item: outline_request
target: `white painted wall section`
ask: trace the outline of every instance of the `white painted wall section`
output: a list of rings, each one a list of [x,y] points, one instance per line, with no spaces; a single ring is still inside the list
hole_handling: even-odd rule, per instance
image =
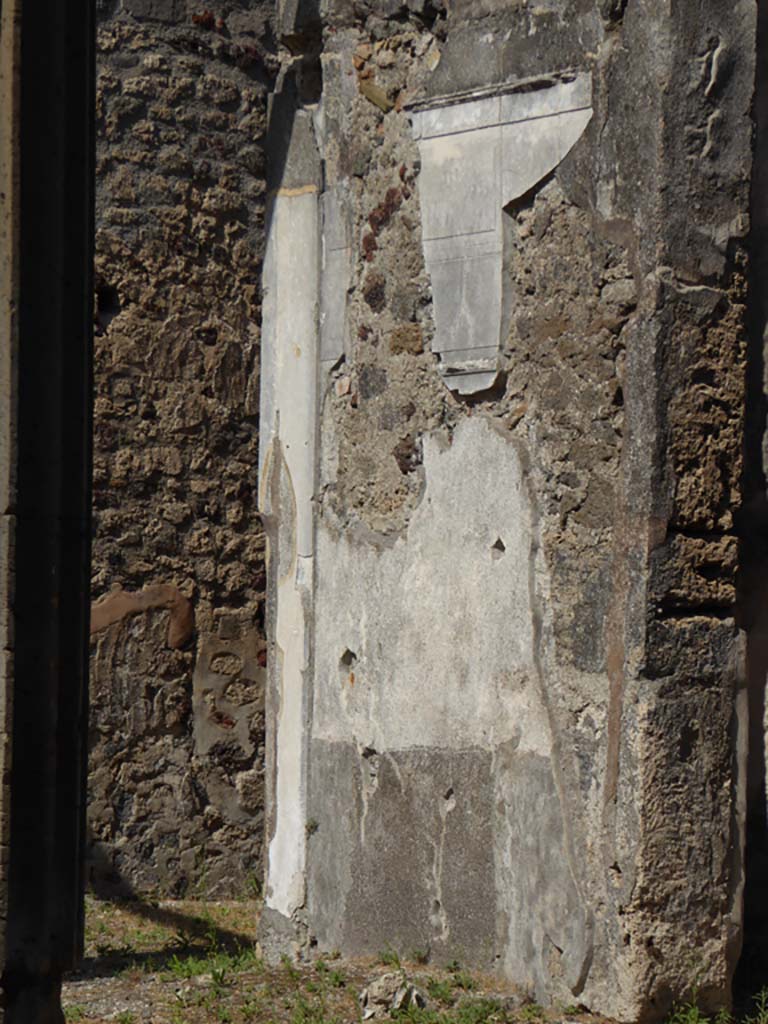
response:
[[[556,82],[532,91],[437,100],[412,112],[414,136],[418,139],[422,161],[420,193],[425,261],[432,283],[436,329],[433,348],[441,357],[441,370],[450,388],[464,394],[488,389],[497,378],[499,353],[506,325],[503,313],[503,207],[524,195],[556,167],[581,136],[592,115],[590,74],[579,74],[572,81]]]
[[[550,756],[551,732],[540,697],[534,649],[533,602],[535,562],[530,505],[522,465],[515,446],[479,416],[458,425],[449,448],[427,435],[424,444],[425,494],[403,537],[380,549],[318,526],[317,637],[312,737],[387,751],[427,748],[445,750],[476,747],[490,749],[514,737],[519,750]]]
[[[319,217],[317,189],[309,187],[279,191],[273,201],[264,272],[264,317],[262,379],[262,448],[260,485],[262,511],[277,521],[278,539],[277,593],[275,619],[275,668],[279,697],[276,718],[275,825],[268,853],[267,905],[288,917],[305,902],[306,765],[305,761],[306,701],[311,648],[309,615],[313,572],[313,501],[315,482],[318,344],[319,267]],[[279,445],[279,496],[268,490]],[[272,507],[281,497],[284,504],[279,508]]]

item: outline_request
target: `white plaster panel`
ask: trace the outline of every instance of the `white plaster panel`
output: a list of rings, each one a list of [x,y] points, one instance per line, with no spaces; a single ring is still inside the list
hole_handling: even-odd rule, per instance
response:
[[[344,185],[337,185],[321,195],[322,241],[322,260],[320,318],[320,362],[326,366],[335,363],[346,350],[346,320],[347,298],[352,266],[351,231],[348,197]]]
[[[347,214],[347,204],[346,191],[342,185],[336,185],[325,192],[320,196],[323,236],[323,244],[326,249],[331,251],[349,248],[351,244],[349,218]]]
[[[277,430],[276,385],[275,377],[276,371],[277,299],[276,236],[270,231],[267,236],[262,276],[262,322],[260,356],[260,402],[258,479],[262,485],[267,477],[264,471],[268,451],[270,451]],[[267,214],[270,225],[275,215],[276,200],[272,199],[268,207]],[[260,488],[260,511],[266,511],[262,499],[265,492]]]
[[[431,262],[448,262],[452,260],[465,260],[489,254],[502,255],[502,234],[495,228],[492,230],[469,234],[448,236],[443,238],[424,239],[423,247],[426,258]]]
[[[310,660],[310,638],[307,610],[312,587],[313,543],[313,500],[315,484],[318,344],[317,313],[319,298],[319,213],[317,192],[309,190],[295,194],[279,194],[273,199],[264,268],[264,317],[262,359],[262,424],[260,504],[263,511],[276,520],[279,533],[274,634],[275,650],[275,677],[279,703],[275,711],[275,826],[268,852],[267,905],[288,917],[304,903],[306,794],[305,777],[306,684]],[[271,493],[273,463],[280,444],[280,494]]]
[[[297,510],[296,525],[296,546],[299,555],[310,556],[313,548],[312,506],[314,477],[316,417],[317,351],[316,320],[318,300],[319,253],[318,238],[318,202],[316,193],[308,192],[303,194],[277,197],[274,206],[269,243],[273,250],[269,269],[268,288],[274,292],[269,311],[274,318],[266,334],[271,348],[272,398],[279,421],[278,432],[294,490]]]
[[[560,163],[583,133],[592,115],[591,109],[568,112],[507,125],[502,128],[502,199],[505,204],[517,199],[531,189]]]
[[[501,134],[499,127],[464,134],[443,136],[425,140],[420,144],[422,163],[420,186],[423,238],[428,239],[451,237],[487,231],[497,230],[500,223],[500,205],[488,199],[497,194],[500,184],[500,156]]]
[[[435,308],[436,328],[443,341],[441,352],[443,356],[460,352],[470,352],[462,358],[479,358],[481,351],[494,360],[498,347],[497,336],[501,301],[501,262],[495,252],[488,255],[435,263],[431,266],[432,287],[444,298]],[[476,302],[477,294],[482,294],[486,300],[482,305]]]
[[[437,101],[434,107],[413,113],[413,128],[421,153],[420,195],[425,263],[432,282],[436,327],[432,348],[441,356],[441,370],[451,388],[462,393],[475,393],[490,386],[495,380],[505,320],[502,287],[503,239],[502,208],[530,190],[557,166],[582,134],[591,117],[591,75],[582,73],[572,80],[522,92],[478,98],[464,97],[453,102]],[[493,269],[489,261],[475,262],[480,254],[495,253]],[[463,267],[448,267],[451,260]]]
[[[515,737],[521,749],[548,754],[551,746],[546,716],[540,705],[535,675],[532,588],[531,516],[523,471],[515,447],[479,416],[460,423],[451,446],[443,451],[436,440],[427,438],[424,445],[425,493],[405,535],[383,550],[339,536],[319,525],[315,607],[317,644],[314,675],[313,736],[391,751],[424,746],[458,750],[474,746],[490,747]],[[342,660],[345,651],[353,652],[355,659]]]
[[[499,124],[501,120],[501,99],[498,95],[424,110],[417,112],[413,115],[415,137],[424,139],[456,132],[466,131]]]
[[[351,267],[351,253],[349,249],[326,249],[324,253],[321,296],[320,333],[320,358],[322,363],[329,364],[336,362],[345,350],[347,291],[349,286]]]
[[[508,93],[500,97],[500,120],[505,123],[519,121],[561,113],[591,106],[591,76],[588,72],[577,75],[571,82],[559,82],[551,87],[523,92]]]
[[[304,709],[304,675],[307,669],[307,631],[301,591],[288,576],[279,581],[277,587],[278,614],[275,634],[278,664],[281,680],[280,703],[276,725],[275,828],[268,850],[268,905],[289,917],[304,902],[306,793],[304,780],[303,733],[305,724]]]

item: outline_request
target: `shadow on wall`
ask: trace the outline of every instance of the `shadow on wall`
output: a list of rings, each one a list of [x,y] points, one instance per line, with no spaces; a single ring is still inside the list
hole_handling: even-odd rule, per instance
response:
[[[279,77],[271,101],[266,145],[267,161],[267,192],[270,197],[283,186],[287,168],[302,162],[298,151],[303,137],[301,132],[293,133],[297,115],[306,106],[311,106],[319,102],[322,91],[322,68],[320,57],[323,48],[322,25],[318,11],[313,3],[300,4],[302,11],[293,18],[288,12],[284,16],[285,24],[292,24],[294,31],[288,35],[279,30],[281,40],[300,61],[294,63]],[[268,201],[265,213],[264,237],[269,238],[274,204]]]
[[[103,863],[95,873],[90,889],[98,900],[121,905],[134,916],[140,917],[148,923],[174,930],[175,938],[161,949],[141,952],[125,947],[111,947],[94,955],[86,956],[79,962],[77,974],[92,977],[107,977],[131,968],[145,968],[155,971],[167,969],[177,960],[211,953],[235,955],[253,948],[253,936],[214,923],[210,917],[194,913],[192,909],[180,909],[149,900],[137,891],[123,878],[119,876],[111,864]]]

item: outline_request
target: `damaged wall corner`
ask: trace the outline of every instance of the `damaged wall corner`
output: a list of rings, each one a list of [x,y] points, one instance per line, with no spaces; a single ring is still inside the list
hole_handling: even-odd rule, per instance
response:
[[[745,369],[745,278],[756,11],[752,1],[660,10],[648,0],[617,5],[565,2],[557,10],[496,0],[490,4],[372,11],[337,3],[322,7],[322,95],[293,101],[276,151],[265,295],[262,498],[270,535],[270,852],[263,936],[273,950],[372,953],[388,945],[499,972],[543,1001],[574,1001],[621,1020],[661,1020],[690,987],[689,935],[702,935],[698,973],[702,1007],[727,1005],[741,942],[746,748],[744,646],[735,615]],[[286,68],[302,66],[294,46]]]
[[[304,432],[304,497],[280,484],[273,447],[265,465],[273,495],[286,491],[273,525],[271,582],[274,622],[284,613],[300,625],[304,702],[281,746],[288,690],[274,674],[272,749],[302,771],[285,810],[302,845],[305,902],[283,905],[307,928],[290,939],[360,953],[391,945],[496,968],[543,999],[573,999],[623,1020],[661,1018],[687,985],[683,964],[693,898],[700,932],[707,935],[701,997],[715,1005],[727,999],[738,952],[744,773],[742,647],[734,621],[732,508],[738,503],[743,303],[738,269],[723,257],[727,246],[739,247],[749,173],[752,5],[725,12],[709,3],[683,29],[672,15],[652,17],[640,1],[613,18],[600,9],[522,12],[500,1],[478,16],[454,9],[441,24],[326,12],[323,92],[315,121],[323,164],[320,327],[323,356],[315,382],[316,421],[294,412],[291,425]],[[313,582],[306,616],[294,617],[293,544],[301,504],[313,519]],[[704,455],[699,377],[714,371],[729,425],[719,433],[718,452]],[[716,36],[741,55],[740,72],[720,79],[708,41]],[[677,231],[679,214],[715,182],[722,197]],[[682,812],[672,794],[703,776],[712,781]],[[263,380],[263,408],[276,424],[277,370]],[[289,361],[291,338],[268,337],[273,365]],[[716,841],[717,883],[713,883],[700,842],[703,833]],[[267,891],[279,892],[285,872],[270,860]],[[632,119],[621,113],[628,95],[643,100]],[[715,146],[714,123],[728,125],[727,145]],[[732,468],[724,478],[709,469],[722,455]],[[664,866],[669,856],[687,868],[686,879]],[[561,31],[568,18],[579,21],[580,35]]]

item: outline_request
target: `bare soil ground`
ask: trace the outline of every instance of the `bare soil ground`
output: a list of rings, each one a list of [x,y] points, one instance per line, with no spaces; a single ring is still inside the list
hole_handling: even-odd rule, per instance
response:
[[[99,1024],[109,1021],[118,1024],[209,1024],[357,1024],[361,1019],[360,992],[385,973],[400,973],[426,997],[426,1006],[404,1008],[390,1015],[408,1024],[546,1024],[553,1021],[597,1022],[576,1007],[558,1007],[546,1011],[493,979],[462,969],[461,964],[435,965],[401,960],[393,950],[383,950],[378,958],[354,960],[327,957],[297,966],[286,960],[277,967],[264,965],[257,953],[256,934],[260,905],[258,901],[140,901],[118,904],[86,898],[86,950],[81,968],[64,981],[63,1003],[67,1020]]]

